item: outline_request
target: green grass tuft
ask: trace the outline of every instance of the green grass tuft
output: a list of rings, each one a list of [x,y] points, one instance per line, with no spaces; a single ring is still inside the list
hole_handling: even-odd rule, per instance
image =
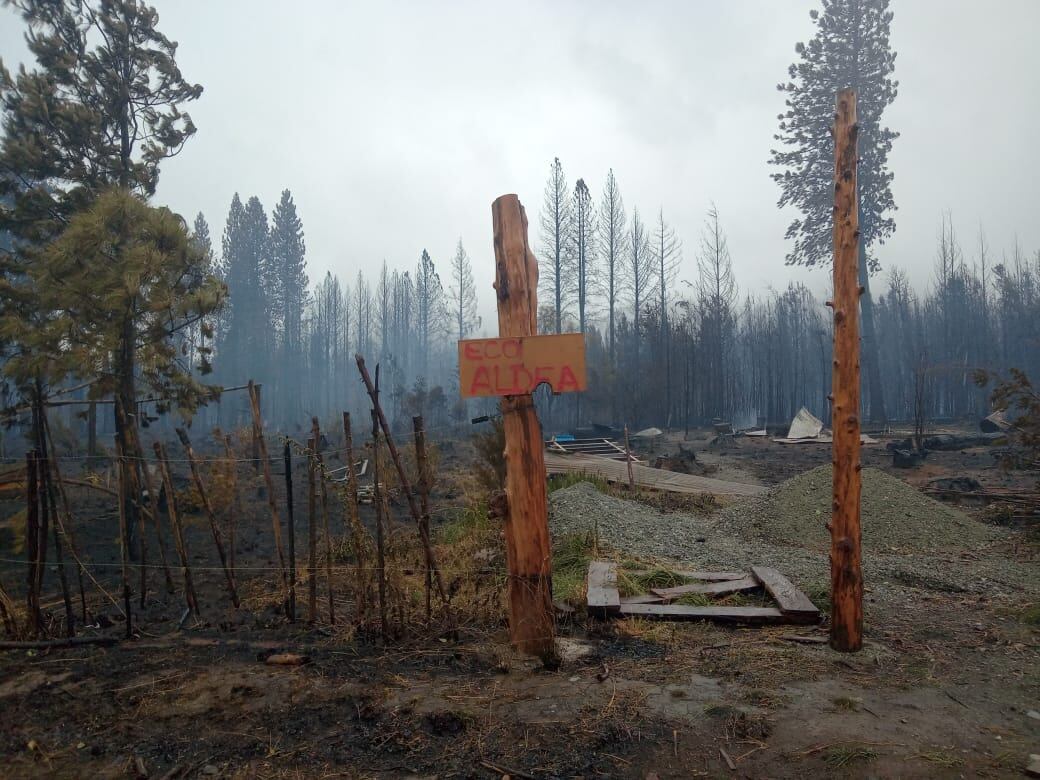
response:
[[[607,481],[600,476],[583,472],[570,472],[572,473],[556,474],[551,476],[548,481],[548,492],[551,493],[557,490],[564,489],[583,482],[588,482],[601,492],[606,492],[610,489]]]
[[[831,748],[825,753],[823,759],[831,768],[838,769],[843,768],[853,763],[874,761],[879,757],[878,751],[862,746],[850,745]]]

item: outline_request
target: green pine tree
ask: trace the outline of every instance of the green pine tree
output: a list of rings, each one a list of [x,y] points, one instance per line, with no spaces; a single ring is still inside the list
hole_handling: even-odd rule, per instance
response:
[[[778,149],[773,149],[770,163],[783,169],[771,175],[781,188],[779,207],[794,206],[802,213],[788,227],[786,237],[795,242],[786,263],[809,266],[828,265],[831,259],[834,157],[832,131],[836,92],[849,87],[856,89],[859,132],[858,190],[860,217],[860,277],[865,290],[861,303],[871,418],[884,423],[886,416],[879,364],[869,275],[881,267],[871,248],[884,242],[895,230],[888,155],[897,134],[882,124],[883,112],[897,96],[898,82],[892,79],[896,55],[888,43],[893,14],[888,10],[889,0],[822,0],[822,11],[809,12],[818,29],[811,42],[795,46],[800,60],[789,67],[789,80],[777,86],[786,96],[786,110],[779,116]]]
[[[209,392],[188,370],[176,345],[176,335],[197,324],[208,333],[207,319],[220,305],[227,289],[207,270],[207,259],[189,235],[184,219],[165,208],[152,208],[127,190],[114,189],[100,195],[91,207],[73,217],[66,231],[38,254],[26,274],[44,316],[29,321],[6,309],[0,317],[0,334],[19,346],[4,366],[4,373],[19,383],[58,381],[71,374],[97,376],[90,392],[94,399],[112,394],[126,411],[136,409],[138,383],[185,412],[193,411]],[[208,349],[200,348],[201,371],[207,372]]]

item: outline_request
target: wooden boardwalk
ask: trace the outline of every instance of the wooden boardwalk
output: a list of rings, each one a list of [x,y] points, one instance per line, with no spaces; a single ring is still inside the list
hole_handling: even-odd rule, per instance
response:
[[[678,473],[634,463],[632,467],[634,480],[637,486],[679,493],[695,494],[706,493],[728,496],[753,496],[766,492],[767,487]],[[563,455],[546,450],[544,457],[548,474],[573,473],[585,473],[597,475],[610,482],[628,484],[627,466],[624,462],[600,457],[577,455]]]

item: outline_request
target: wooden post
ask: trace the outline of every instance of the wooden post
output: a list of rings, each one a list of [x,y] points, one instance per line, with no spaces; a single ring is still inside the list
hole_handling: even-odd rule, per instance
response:
[[[238,485],[238,469],[232,446],[230,434],[223,434],[222,439],[224,446],[227,467],[230,478],[230,488],[232,495],[229,503],[227,524],[228,530],[228,557],[230,569],[233,577],[235,573],[236,531],[237,516],[240,512]]]
[[[61,537],[59,530],[61,523],[59,513],[57,497],[50,466],[51,460],[46,445],[46,434],[42,425],[39,432],[42,447],[43,457],[40,461],[39,477],[42,490],[44,511],[49,511],[51,518],[51,527],[55,550],[55,563],[58,570],[61,589],[66,616],[66,636],[71,637],[75,636],[75,618],[65,568]],[[42,543],[46,544],[46,539],[42,539]]]
[[[388,629],[386,607],[386,592],[384,533],[384,521],[383,512],[380,459],[379,422],[376,410],[372,409],[372,456],[374,495],[374,504],[376,516],[376,537],[378,600],[381,633],[384,643],[388,637]]]
[[[422,516],[420,532],[424,539],[430,539],[430,520],[429,497],[430,480],[426,449],[424,422],[422,415],[413,416],[413,428],[418,474],[418,486]],[[425,602],[427,627],[431,621],[431,607],[432,571],[428,562],[425,571]]]
[[[834,331],[832,387],[833,467],[833,512],[829,530],[831,534],[831,613],[830,646],[838,651],[858,651],[862,646],[862,600],[863,586],[861,564],[860,370],[859,315],[858,244],[860,239],[857,200],[857,123],[856,92],[850,88],[838,93],[834,131],[835,149],[835,195],[833,229],[834,259],[834,299],[832,303]]]
[[[119,523],[123,601],[126,623],[125,635],[128,639],[132,637],[132,623],[131,590],[129,582],[129,556],[128,519],[127,515],[128,503],[126,499],[128,492],[128,480],[127,467],[122,447],[122,438],[117,434],[114,438],[115,450],[117,458],[118,494],[118,513]]]
[[[62,507],[64,518],[59,517],[59,523],[61,532],[77,565],[77,572],[81,611],[81,619],[85,625],[87,621],[87,611],[83,578],[85,569],[75,541],[70,505],[62,477],[59,458],[55,457],[52,463],[53,473]],[[42,418],[44,431],[48,442],[50,452],[56,452],[54,442],[46,413]]]
[[[289,561],[288,616],[290,622],[296,622],[296,569],[295,546],[295,526],[293,492],[292,475],[292,458],[290,441],[286,440],[284,446],[283,457],[285,476],[287,511],[287,528]]]
[[[379,366],[376,367],[376,381],[374,385],[368,372],[362,355],[358,353],[355,357],[362,378],[373,404],[373,412],[384,433],[388,449],[400,480],[401,489],[407,500],[410,512],[417,525],[425,556],[427,567],[433,572],[433,576],[449,627],[453,630],[453,620],[448,596],[433,552],[428,530],[424,531],[422,517],[401,459],[395,444],[387,421],[378,398],[378,378]]]
[[[199,606],[193,583],[188,554],[179,515],[177,501],[165,451],[160,442],[153,442],[153,448],[159,463],[161,475],[167,498],[166,505],[174,540],[174,545],[181,563],[186,605],[197,617],[199,613]]]
[[[191,442],[185,430],[177,427],[176,433],[185,450],[193,480],[199,495],[205,513],[209,521],[214,542],[225,577],[229,594],[235,608],[239,607],[240,603],[233,575],[229,567],[221,533],[217,522],[216,515],[209,500],[197,463]]]
[[[36,637],[43,632],[42,617],[40,606],[40,578],[38,573],[41,568],[39,560],[39,486],[38,457],[35,449],[26,454],[27,498],[25,531],[26,539],[25,547],[27,559],[27,622],[31,636]]]
[[[251,408],[254,424],[252,428],[252,457],[255,472],[259,474],[261,466],[260,461],[262,457],[266,462],[266,444],[263,440],[263,432],[260,412],[261,408],[261,385],[255,384],[250,379],[248,386]],[[269,493],[271,488],[268,486]]]
[[[317,417],[312,417],[312,435],[308,445],[307,475],[308,481],[308,563],[307,567],[308,593],[308,623],[315,624],[317,616],[317,581],[316,577],[317,555],[317,516],[316,471],[318,443],[320,439],[320,431]]]
[[[505,491],[508,504],[505,523],[505,536],[509,574],[508,595],[510,611],[509,618],[511,641],[520,651],[541,657],[546,664],[555,663],[554,620],[552,608],[551,553],[547,514],[547,489],[541,428],[531,394],[504,397],[501,401],[505,439],[506,482]],[[536,335],[538,264],[528,245],[526,214],[516,195],[499,196],[492,205],[499,328],[499,337],[521,337]]]
[[[134,449],[149,498],[149,505],[148,512],[152,519],[156,534],[162,567],[164,572],[167,593],[173,593],[175,590],[167,559],[166,548],[159,520],[158,502],[159,494],[156,490],[144,456],[144,452],[141,444],[138,430],[135,426],[127,429],[132,436]],[[142,539],[144,538],[142,521]]]
[[[629,434],[627,424],[624,428],[624,435],[627,471],[630,491],[635,492],[635,486],[631,453],[629,441]]]
[[[328,499],[327,483],[323,459],[320,453],[316,451],[315,455],[320,491],[321,510],[325,544],[326,572],[329,613],[329,625],[335,625],[335,611],[332,576],[333,568],[333,556]]]
[[[347,463],[347,499],[348,519],[356,560],[355,609],[355,624],[360,626],[363,622],[368,599],[370,581],[365,570],[365,549],[363,529],[360,522],[359,511],[358,478],[355,469],[355,458],[352,441],[351,419],[349,412],[342,412],[342,419],[345,441],[345,452]]]
[[[276,501],[266,442],[263,435],[263,428],[260,410],[260,401],[259,386],[250,381],[248,385],[253,421],[253,440],[259,460],[262,465],[269,509],[271,514],[275,546],[278,556],[281,576],[286,595],[285,607],[287,616],[289,615],[289,583],[286,571],[284,548],[282,543],[280,519]]]

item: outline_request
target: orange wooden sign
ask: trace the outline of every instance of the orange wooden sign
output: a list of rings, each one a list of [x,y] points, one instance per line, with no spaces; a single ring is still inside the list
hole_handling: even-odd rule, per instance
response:
[[[587,390],[587,383],[584,334],[578,333],[505,338],[459,340],[460,389],[462,397],[508,396],[530,393],[540,384],[547,383],[554,393],[577,392]]]

